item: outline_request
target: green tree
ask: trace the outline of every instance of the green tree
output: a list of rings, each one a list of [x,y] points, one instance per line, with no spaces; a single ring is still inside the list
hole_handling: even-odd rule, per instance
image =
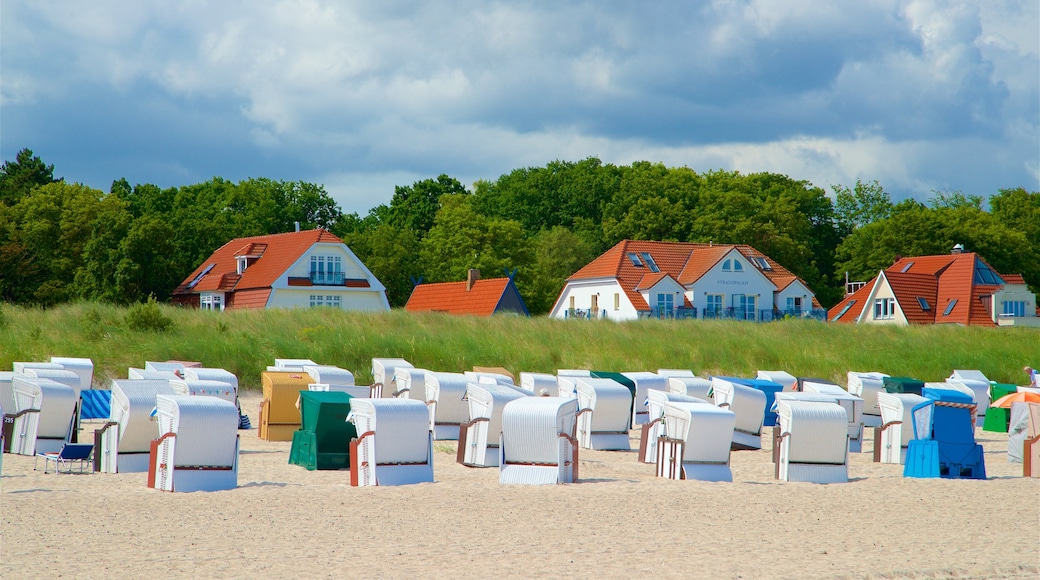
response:
[[[890,197],[877,180],[867,183],[857,179],[855,186],[851,191],[846,185],[831,185],[835,195],[834,207],[839,232],[843,238],[856,229],[878,220],[888,218],[891,214],[894,207]]]
[[[381,224],[372,229],[347,233],[341,238],[386,288],[387,298],[392,307],[404,306],[410,296],[413,288],[412,278],[420,275],[419,256],[419,238],[417,233],[408,228],[401,228],[386,224]]]
[[[435,179],[428,179],[415,182],[410,186],[397,186],[389,207],[388,220],[392,225],[407,228],[419,233],[421,237],[433,227],[436,214],[441,206],[440,197],[447,194],[464,195],[469,193],[459,181],[445,174],[441,174]]]
[[[531,240],[534,251],[534,261],[532,265],[528,295],[524,298],[531,314],[543,314],[550,310],[565,285],[566,279],[595,258],[596,254],[591,245],[579,236],[562,226],[555,226],[550,229],[541,231]]]
[[[5,161],[0,168],[0,203],[10,206],[16,204],[30,193],[34,188],[61,180],[53,178],[54,166],[46,164],[27,147],[17,153],[15,162]]]
[[[528,268],[532,261],[531,251],[519,222],[483,216],[475,211],[467,196],[455,194],[441,197],[442,208],[437,212],[434,225],[420,244],[420,262],[427,282],[463,281],[469,268],[479,268],[485,278],[497,277],[506,270],[516,269],[520,272],[515,281],[526,302],[530,297],[530,278]]]

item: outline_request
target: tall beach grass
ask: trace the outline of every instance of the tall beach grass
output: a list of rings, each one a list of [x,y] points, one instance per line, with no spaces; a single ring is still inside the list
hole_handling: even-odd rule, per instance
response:
[[[126,308],[84,302],[43,310],[0,305],[0,370],[10,369],[13,361],[47,360],[51,356],[89,357],[94,361],[96,382],[106,386],[109,378],[126,378],[128,367],[142,367],[145,360],[192,360],[236,373],[245,388],[257,388],[262,370],[276,358],[307,358],[353,370],[359,384],[369,381],[371,357],[401,357],[424,369],[458,372],[478,366],[502,366],[513,371],[553,372],[564,367],[622,371],[689,367],[700,375],[727,374],[752,377],[757,369],[785,370],[795,375],[826,378],[844,385],[847,370],[874,371],[939,381],[955,369],[978,369],[999,382],[1023,383],[1023,365],[1040,366],[1040,329],[939,326],[894,327],[837,325],[804,320],[785,320],[763,324],[728,321],[648,321],[620,322],[509,317],[481,318],[404,312],[358,313],[326,309],[207,312],[159,305],[172,324],[167,331],[131,329]]]

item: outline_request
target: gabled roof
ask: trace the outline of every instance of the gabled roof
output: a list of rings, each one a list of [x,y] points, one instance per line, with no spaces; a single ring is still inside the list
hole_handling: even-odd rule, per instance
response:
[[[323,229],[233,239],[222,246],[203,262],[174,290],[173,295],[196,294],[202,292],[258,289],[270,288],[279,277],[315,243],[344,243],[339,238]],[[258,256],[241,275],[237,274],[237,256]]]
[[[636,310],[650,310],[649,306],[636,289],[649,287],[661,279],[649,277],[658,274],[667,274],[685,286],[696,283],[729,253],[734,250],[739,252],[779,290],[785,288],[798,278],[788,270],[749,245],[708,244],[700,243],[623,240],[569,277],[568,281],[607,279],[615,278]],[[649,254],[653,261],[653,267],[647,263],[642,254]],[[762,268],[758,259],[762,259],[768,268]],[[813,303],[816,308],[820,306],[814,295]],[[636,256],[641,265],[637,265],[631,255]],[[655,266],[658,272],[652,271]]]
[[[979,256],[971,251],[958,254],[901,258],[884,271],[884,275],[909,323],[952,323],[966,325],[995,326],[986,298],[1003,287],[992,278],[988,278],[980,273],[993,269]],[[878,278],[832,308],[828,313],[833,322],[855,322],[864,307],[871,289]],[[857,300],[856,304],[839,317],[837,316],[851,300]],[[918,298],[924,298],[931,307],[926,311],[920,306]],[[1000,275],[993,272],[1005,281],[1016,277]]]
[[[844,299],[828,311],[828,319],[832,322],[841,322],[854,323],[860,316],[878,278],[876,277],[858,290]]]
[[[508,299],[510,293],[514,293],[522,306],[522,301],[511,278],[504,277],[491,279],[479,279],[474,282],[472,288],[467,290],[467,281],[423,284],[415,286],[405,307],[406,311],[431,311],[465,315],[490,316],[496,312],[504,299]]]

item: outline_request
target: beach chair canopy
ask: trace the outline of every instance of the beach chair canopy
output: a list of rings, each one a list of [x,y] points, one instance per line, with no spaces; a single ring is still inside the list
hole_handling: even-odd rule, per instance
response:
[[[844,409],[833,403],[812,402],[786,399],[778,403],[778,414],[782,440],[779,454],[778,477],[782,480],[821,483],[848,482],[848,448],[847,417]]]
[[[794,390],[798,383],[798,379],[794,376],[784,371],[777,371],[759,370],[757,373],[757,378],[763,380],[779,384],[781,385],[783,390],[790,391]]]
[[[410,366],[406,367],[398,366],[393,371],[393,382],[388,386],[392,397],[397,398],[407,398],[414,399],[425,402],[426,398],[425,376],[428,371],[425,369],[418,369]]]
[[[239,414],[235,404],[223,399],[209,396],[169,395],[156,395],[156,419],[159,435],[156,454],[155,487],[168,491],[212,491],[235,488],[237,484]]]
[[[160,371],[141,368],[130,367],[128,370],[128,379],[133,380],[176,380],[182,378],[173,371]]]
[[[658,369],[657,374],[665,378],[682,377],[691,378],[696,376],[692,370],[688,369]]]
[[[353,374],[348,370],[332,365],[305,365],[302,370],[312,377],[314,383],[334,385],[355,386],[355,379]]]
[[[695,397],[706,401],[711,400],[711,380],[697,377],[674,376],[667,379],[668,390],[675,393]]]
[[[549,393],[555,393],[558,389],[558,384],[556,376],[548,373],[520,372],[520,387],[534,394],[539,394],[543,388]]]
[[[630,449],[628,434],[632,419],[632,395],[630,389],[610,379],[582,377],[576,379],[576,392],[581,414],[578,418],[578,439],[581,446],[590,449],[613,450],[625,450]]]
[[[220,368],[200,367],[186,367],[183,371],[183,377],[187,380],[203,380],[224,382],[231,385],[236,395],[239,387],[239,379],[235,374],[225,369]]]
[[[80,380],[79,391],[91,389],[93,382],[93,375],[94,365],[91,359],[87,358],[65,357],[59,357],[51,356],[49,362],[61,365],[63,369],[73,372],[78,376]]]
[[[15,374],[12,378],[12,386],[15,418],[12,433],[11,452],[25,455],[58,451],[64,443],[68,442],[75,415],[77,397],[73,387],[47,378],[30,377],[23,374]]]
[[[179,379],[168,381],[176,394],[198,396],[207,396],[219,398],[235,404],[237,398],[237,392],[235,388],[231,383],[215,380],[206,380]]]
[[[356,427],[358,438],[351,448],[351,481],[353,485],[400,485],[433,481],[432,445],[428,410],[423,402],[410,399],[353,399],[350,419]]]
[[[381,394],[381,398],[389,398],[393,396],[394,389],[391,384],[394,378],[395,370],[398,367],[411,368],[415,367],[411,363],[404,359],[398,358],[372,358],[372,368],[373,384],[382,385]]]

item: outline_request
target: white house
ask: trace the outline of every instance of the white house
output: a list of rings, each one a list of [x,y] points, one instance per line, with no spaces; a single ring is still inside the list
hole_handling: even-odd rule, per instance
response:
[[[749,246],[624,240],[581,269],[569,278],[550,314],[554,318],[589,317],[628,320],[644,317],[660,317],[731,318],[762,321],[785,315],[802,316],[822,314],[822,310],[813,293],[803,281],[768,257]]]
[[[322,229],[234,239],[227,243],[196,268],[172,294],[172,301],[176,304],[216,310],[239,308],[305,308],[318,306],[367,311],[389,310],[385,288],[341,239]]]

